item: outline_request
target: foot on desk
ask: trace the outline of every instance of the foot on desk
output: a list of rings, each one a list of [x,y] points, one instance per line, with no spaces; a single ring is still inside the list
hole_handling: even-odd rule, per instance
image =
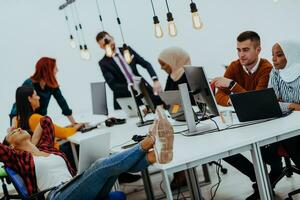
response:
[[[138,175],[127,173],[123,173],[118,176],[118,180],[120,184],[123,183],[130,183],[138,181],[141,177],[142,176]]]

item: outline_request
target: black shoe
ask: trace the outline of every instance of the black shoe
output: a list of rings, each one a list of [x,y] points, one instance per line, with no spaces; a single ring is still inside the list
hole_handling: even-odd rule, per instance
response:
[[[120,184],[123,183],[130,183],[138,181],[141,177],[142,176],[138,175],[127,173],[123,173],[118,176],[118,180]]]

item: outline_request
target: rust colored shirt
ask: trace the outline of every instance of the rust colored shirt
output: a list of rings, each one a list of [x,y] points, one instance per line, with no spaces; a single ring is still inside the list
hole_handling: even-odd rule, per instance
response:
[[[224,75],[224,77],[234,80],[237,83],[231,89],[225,88],[219,88],[217,93],[216,94],[216,100],[219,105],[224,106],[229,106],[228,104],[229,98],[229,94],[234,93],[240,93],[253,90],[260,90],[266,88],[267,88],[268,84],[270,71],[272,70],[272,66],[270,62],[268,60],[264,59],[260,59],[260,62],[257,69],[254,73],[247,73],[243,68],[239,60],[233,61],[229,66],[226,71]]]

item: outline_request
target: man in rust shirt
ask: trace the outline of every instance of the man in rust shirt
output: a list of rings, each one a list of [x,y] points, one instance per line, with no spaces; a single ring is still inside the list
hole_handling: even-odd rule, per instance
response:
[[[212,82],[218,89],[216,96],[217,103],[222,106],[231,106],[231,102],[229,96],[232,93],[239,93],[254,90],[258,90],[267,88],[269,78],[269,74],[272,68],[271,64],[268,60],[258,57],[261,51],[260,38],[256,32],[250,31],[246,31],[237,36],[237,50],[239,59],[231,63],[227,69],[223,77],[217,77]],[[265,162],[271,165],[270,180],[273,187],[275,187],[276,182],[282,170],[281,158],[277,156],[277,145],[269,145],[271,146],[261,148],[263,159]],[[237,154],[223,159],[241,172],[250,178],[251,182],[256,182],[254,168],[251,162],[241,154]],[[255,190],[253,194],[247,198],[247,200],[259,198],[257,187],[255,185]]]

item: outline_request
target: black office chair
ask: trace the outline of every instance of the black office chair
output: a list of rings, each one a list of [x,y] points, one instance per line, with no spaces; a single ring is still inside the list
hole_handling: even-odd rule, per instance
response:
[[[273,184],[275,185],[285,176],[289,178],[290,177],[295,173],[300,175],[300,170],[294,165],[292,165],[290,158],[286,151],[283,147],[282,145],[279,145],[277,152],[277,153],[279,156],[284,158],[285,163],[285,167],[284,167],[282,172],[280,176],[275,180]],[[298,189],[289,193],[288,194],[288,198],[286,198],[286,200],[290,200],[294,199],[291,197],[296,194],[300,193],[300,189]]]

